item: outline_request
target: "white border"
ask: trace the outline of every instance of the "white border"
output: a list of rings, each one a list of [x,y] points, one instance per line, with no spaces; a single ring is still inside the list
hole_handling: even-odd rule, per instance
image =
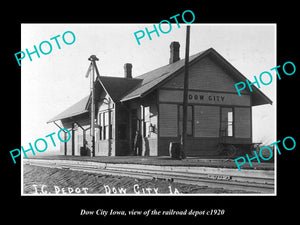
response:
[[[107,197],[116,196],[152,196],[150,197],[157,196],[165,196],[176,197],[181,196],[179,197],[192,196],[277,196],[277,151],[273,151],[276,152],[274,159],[274,193],[266,194],[259,194],[255,193],[251,194],[241,194],[237,193],[219,194],[211,193],[213,194],[200,194],[202,193],[196,194],[197,193],[191,194],[24,194],[23,185],[24,180],[23,177],[23,153],[21,153],[21,196],[76,196],[103,196]],[[197,23],[193,23],[191,26],[199,25],[210,26],[220,25],[243,26],[250,26],[254,25],[269,26],[273,25],[275,30],[275,47],[274,45],[275,52],[274,59],[275,65],[279,65],[277,63],[277,23],[264,23],[260,24],[256,23],[205,23],[201,24]],[[275,122],[274,120],[275,128],[275,135],[277,140],[277,79],[274,79],[276,88],[275,89],[275,98],[273,103],[276,107],[275,114]],[[140,24],[136,23],[124,24],[109,24],[103,23],[105,24],[77,23],[67,23],[74,25],[78,24],[79,25],[85,24],[98,25],[107,25],[111,26],[116,25],[135,25],[152,24],[150,23],[146,23]],[[23,23],[26,24],[34,24],[32,23]],[[179,24],[184,26],[187,24]],[[46,24],[52,24],[50,23],[43,23]],[[63,24],[56,24],[59,25],[65,25]],[[22,30],[22,25],[21,28]],[[22,84],[21,87],[22,89]]]

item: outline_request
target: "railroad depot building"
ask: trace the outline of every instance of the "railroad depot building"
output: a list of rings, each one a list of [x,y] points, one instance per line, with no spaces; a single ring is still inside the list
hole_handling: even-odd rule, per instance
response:
[[[184,59],[179,58],[180,43],[172,42],[170,46],[170,55],[169,64],[158,68],[136,77],[132,77],[132,65],[128,63],[124,64],[124,77],[97,76],[95,83],[95,156],[116,156],[133,155],[133,147],[135,132],[139,130],[142,137],[142,152],[144,156],[169,156],[169,142],[179,142],[182,126],[182,109],[183,95]],[[252,107],[265,104],[272,104],[272,101],[257,88],[252,86],[253,92],[244,89],[239,97],[235,88],[234,84],[247,79],[227,61],[212,47],[189,57],[189,81],[186,156],[214,156],[220,154],[217,146],[224,137],[231,143],[246,144],[252,144]],[[70,130],[72,137],[70,141],[61,144],[61,151],[66,155],[89,155],[91,146],[90,133],[90,121],[91,95],[89,95],[47,122],[55,122],[60,120],[63,127]]]

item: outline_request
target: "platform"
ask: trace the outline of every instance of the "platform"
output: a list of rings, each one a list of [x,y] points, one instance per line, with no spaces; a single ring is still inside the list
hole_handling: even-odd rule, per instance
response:
[[[112,157],[104,156],[98,156],[94,157],[86,156],[75,156],[53,155],[41,155],[37,156],[33,156],[28,158],[33,159],[61,160],[86,161],[103,163],[120,164],[140,164],[145,165],[168,166],[177,166],[200,167],[228,168],[234,168],[238,170],[234,159],[225,159],[198,157],[188,157],[185,159],[179,160],[173,159],[168,156],[153,157],[135,156],[116,156]],[[266,170],[274,170],[274,163],[270,162],[262,162],[260,163],[252,161],[253,167],[251,167],[248,162],[241,166],[241,169]]]
[[[63,169],[81,171],[89,173],[103,174],[107,175],[132,177],[141,179],[162,180],[170,182],[189,184],[201,186],[206,186],[212,188],[222,188],[230,190],[241,190],[265,194],[274,194],[275,182],[275,172],[272,168],[272,164],[262,167],[255,167],[252,169],[242,169],[242,171],[232,167],[234,162],[232,160],[188,158],[183,160],[174,160],[168,157],[94,157],[54,156],[45,156],[22,160],[25,165],[29,165],[47,167],[51,167]]]

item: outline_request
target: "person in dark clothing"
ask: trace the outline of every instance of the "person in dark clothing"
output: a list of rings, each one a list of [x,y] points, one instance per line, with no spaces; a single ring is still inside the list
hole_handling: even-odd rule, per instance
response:
[[[142,154],[142,137],[139,131],[137,130],[135,135],[134,142],[134,155],[137,156],[141,156]]]

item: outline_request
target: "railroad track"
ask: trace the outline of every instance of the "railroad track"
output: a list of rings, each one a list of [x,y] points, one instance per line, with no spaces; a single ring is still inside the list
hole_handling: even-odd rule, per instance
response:
[[[264,194],[274,194],[274,171],[244,170],[242,173],[235,169],[200,167],[175,166],[171,167],[135,164],[122,164],[102,163],[82,161],[58,160],[26,159],[22,159],[24,164],[55,168],[76,170],[91,173],[119,176],[125,176],[143,179],[164,180],[171,182],[175,182],[187,184],[191,184],[201,186],[205,186],[213,188],[222,188],[230,190],[235,190],[244,191],[248,193],[250,192]]]

